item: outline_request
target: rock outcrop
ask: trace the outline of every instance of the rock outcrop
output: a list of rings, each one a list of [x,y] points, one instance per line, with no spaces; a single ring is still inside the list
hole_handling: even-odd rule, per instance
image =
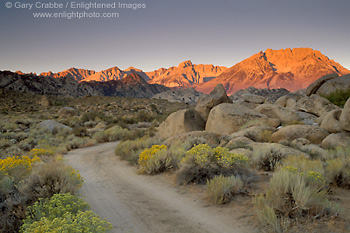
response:
[[[277,131],[278,130],[274,127],[266,126],[253,126],[239,131],[229,135],[228,138],[232,140],[233,139],[237,137],[240,138],[240,137],[244,137],[249,138],[249,139],[254,141],[255,142],[267,142],[269,141],[272,134],[273,133]]]
[[[328,81],[340,76],[336,73],[332,73],[334,74],[329,74],[322,77],[314,82],[308,86],[306,90],[306,94],[307,96],[311,96],[312,94],[316,94],[316,93],[320,87]]]
[[[65,130],[70,131],[73,129],[63,124],[57,122],[53,120],[45,120],[47,121],[43,121],[39,123],[39,127],[46,130],[53,132],[55,130]]]
[[[254,110],[248,108],[236,103],[224,103],[214,107],[210,112],[206,126],[206,131],[213,132],[222,135],[228,135],[239,131],[244,126],[252,126],[265,125],[273,127],[276,127],[280,125],[280,121],[277,119],[270,118]]]
[[[326,130],[331,133],[338,133],[342,131],[342,129],[339,122],[340,116],[342,112],[342,110],[338,109],[331,111],[326,114],[325,115],[320,126],[322,128]]]
[[[244,99],[243,95],[250,95],[248,94],[260,96],[264,98],[269,103],[275,103],[277,99],[290,93],[291,92],[283,88],[277,89],[268,89],[266,88],[262,89],[258,89],[254,87],[248,87],[250,88],[242,89],[237,91],[229,97],[234,101],[237,101],[243,99]]]
[[[315,144],[321,144],[324,139],[329,135],[328,131],[325,130],[317,126],[303,125],[290,125],[280,129],[276,132],[272,134],[272,141],[277,142],[281,141],[282,140],[292,141],[299,138],[304,138]]]
[[[161,138],[168,138],[176,135],[193,131],[199,131],[204,130],[205,126],[205,122],[198,113],[197,111],[193,110],[180,110],[176,112],[171,114],[164,122],[160,124],[158,133]]]
[[[208,116],[212,108],[222,103],[232,103],[232,100],[228,97],[224,88],[222,84],[218,84],[215,88],[209,95],[202,95],[197,104],[195,109],[201,116],[204,121],[208,120]]]
[[[319,117],[333,110],[338,109],[339,109],[339,107],[333,104],[328,100],[318,95],[314,94],[310,96],[292,95],[290,95],[284,96],[278,99],[275,104],[289,109],[295,111],[302,111],[304,112],[313,114]]]
[[[276,118],[280,120],[282,122],[280,123],[285,123],[296,122],[301,120],[300,116],[295,112],[291,110],[277,105],[269,104],[263,104],[255,108],[255,110],[271,118]]]
[[[350,98],[349,98],[344,106],[344,107],[340,116],[339,122],[342,129],[346,131],[350,131]]]
[[[324,139],[321,144],[322,147],[326,148],[345,147],[349,147],[350,143],[350,133],[348,132],[340,132],[342,133],[332,134],[331,134]]]
[[[189,88],[185,89],[177,88],[178,89],[173,89],[168,91],[162,92],[153,96],[152,98],[159,99],[165,99],[169,101],[170,102],[183,102],[191,105],[195,105],[199,100],[201,96],[203,93],[198,92],[193,88]]]
[[[331,111],[339,108],[326,99],[318,95],[312,95],[309,97],[304,97],[297,101],[297,110],[299,110],[314,114],[318,116],[321,116]]]
[[[195,141],[196,144],[204,143],[214,147],[218,146],[220,142],[219,138],[217,134],[203,131],[191,131],[193,132],[189,132],[176,135],[171,137],[164,141],[165,146],[166,145],[171,145],[175,143],[184,143],[190,141]]]
[[[337,91],[343,91],[350,90],[350,74],[349,74],[347,75],[346,75],[334,78],[326,82],[317,90],[316,94],[326,96]]]

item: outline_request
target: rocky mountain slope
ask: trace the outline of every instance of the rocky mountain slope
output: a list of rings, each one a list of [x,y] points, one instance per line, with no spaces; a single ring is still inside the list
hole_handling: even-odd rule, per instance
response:
[[[219,83],[223,84],[228,94],[231,94],[238,90],[247,88],[251,86],[258,88],[267,88],[271,89],[284,88],[290,91],[306,88],[310,84],[326,74],[335,73],[342,75],[350,73],[350,71],[334,61],[330,59],[318,51],[310,48],[296,48],[292,49],[288,49],[274,50],[268,49],[264,52],[260,52],[241,62],[228,69],[216,78],[205,83],[195,85],[197,90],[208,94]]]
[[[151,72],[146,73],[150,79],[149,83],[155,83],[164,85],[170,87],[187,87],[194,84],[203,83],[212,79],[216,77],[228,68],[224,67],[211,65],[205,65],[201,64],[199,65],[195,65],[189,60],[179,64],[177,67],[172,67],[168,69],[162,68],[158,70]]]
[[[0,88],[5,88],[10,90],[21,91],[31,93],[50,95],[57,95],[72,96],[76,97],[89,95],[102,96],[113,96],[130,97],[149,98],[158,93],[169,90],[169,88],[161,85],[148,83],[138,75],[134,73],[127,76],[122,80],[115,80],[103,82],[92,81],[88,82],[83,81],[79,82],[70,77],[62,77],[58,78],[48,77],[44,78],[33,74],[26,74],[22,75],[8,71],[0,71]]]

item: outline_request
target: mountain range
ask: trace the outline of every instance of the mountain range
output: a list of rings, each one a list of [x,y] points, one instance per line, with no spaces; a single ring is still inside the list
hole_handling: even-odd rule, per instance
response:
[[[150,98],[159,93],[170,90],[170,88],[157,84],[150,84],[137,74],[133,73],[120,80],[112,80],[103,82],[93,81],[88,82],[84,81],[79,82],[71,77],[58,77],[58,78],[38,76],[34,74],[27,74],[15,73],[8,71],[0,71],[0,88],[5,88],[10,90],[47,95],[58,95],[79,97],[91,95],[98,96],[114,96],[127,97]]]
[[[70,78],[80,83],[99,82],[109,82],[123,79],[131,74],[136,74],[146,81],[150,84],[159,84],[168,87],[193,87],[198,91],[205,93],[209,93],[214,89],[217,84],[222,83],[228,94],[232,94],[238,90],[250,87],[274,89],[279,88],[284,88],[290,91],[294,91],[305,88],[310,84],[326,74],[336,73],[339,75],[344,75],[350,73],[350,71],[321,53],[322,52],[308,48],[297,48],[291,49],[286,49],[276,50],[268,49],[260,52],[228,68],[222,66],[206,65],[195,65],[190,60],[182,62],[177,66],[166,68],[161,68],[157,70],[149,72],[145,72],[139,69],[132,67],[122,70],[117,67],[112,68],[98,72],[91,70],[72,68],[61,72],[55,73],[49,72],[38,75],[43,78]],[[23,75],[20,71],[16,73]]]
[[[72,68],[56,73],[48,72],[39,74],[40,76],[53,78],[68,77],[72,78],[79,82],[86,81],[103,81],[120,80],[133,73],[137,74],[145,80],[152,84],[159,84],[171,87],[179,87],[177,86],[186,87],[194,84],[206,82],[216,77],[228,68],[210,65],[195,65],[190,61],[181,62],[178,67],[171,67],[167,69],[163,68],[150,72],[144,72],[141,70],[130,66],[128,69],[122,70],[117,67],[112,68],[98,72],[91,70]]]

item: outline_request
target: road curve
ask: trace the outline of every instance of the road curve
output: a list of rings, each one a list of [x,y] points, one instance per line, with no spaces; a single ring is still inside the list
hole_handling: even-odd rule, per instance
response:
[[[165,232],[180,233],[198,233],[257,232],[250,222],[240,213],[233,208],[212,206],[207,203],[199,193],[195,193],[185,187],[179,187],[173,184],[167,175],[151,176],[137,175],[137,169],[120,160],[114,153],[114,149],[118,142],[114,142],[76,150],[72,151],[65,156],[66,164],[78,170],[85,180],[82,187],[79,192],[90,205],[93,211],[102,217],[107,219],[113,226],[112,232],[153,233],[157,232],[161,233]]]

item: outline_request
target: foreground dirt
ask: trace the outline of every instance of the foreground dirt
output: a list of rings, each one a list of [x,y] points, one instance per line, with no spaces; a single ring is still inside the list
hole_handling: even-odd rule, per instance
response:
[[[179,187],[173,183],[171,175],[146,176],[137,174],[136,168],[129,165],[114,154],[114,149],[117,143],[108,143],[93,147],[76,150],[69,153],[66,157],[66,163],[74,168],[79,170],[85,181],[81,189],[80,193],[89,204],[94,212],[111,222],[114,227],[112,232],[130,232],[134,233],[161,232],[175,232],[196,233],[213,232],[217,233],[224,232],[259,232],[252,222],[252,213],[244,211],[248,209],[238,204],[220,207],[209,205],[202,193],[197,190],[201,188]]]

